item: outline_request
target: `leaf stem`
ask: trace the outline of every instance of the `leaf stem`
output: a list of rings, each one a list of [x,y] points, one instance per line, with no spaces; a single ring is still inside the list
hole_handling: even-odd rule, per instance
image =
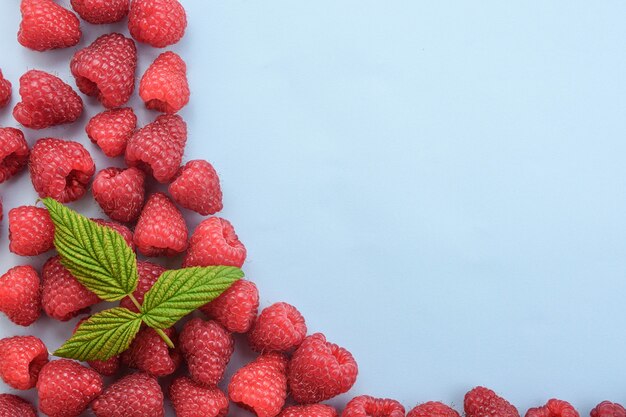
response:
[[[128,295],[129,298],[137,308],[140,313],[141,313],[142,309],[142,307],[132,293]]]
[[[168,336],[160,329],[154,329],[159,336],[164,340],[168,347],[172,349],[175,348],[174,344]]]

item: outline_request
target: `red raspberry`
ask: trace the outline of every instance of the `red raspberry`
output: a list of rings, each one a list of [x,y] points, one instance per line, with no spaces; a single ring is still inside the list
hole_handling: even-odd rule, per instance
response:
[[[148,44],[154,47],[162,48],[177,43],[184,35],[187,24],[186,14],[182,5],[176,0],[132,0],[130,8],[128,26],[131,34],[137,41]]]
[[[281,302],[272,305],[264,309],[257,319],[249,336],[250,345],[253,350],[261,352],[266,351],[277,351],[286,352],[300,345],[306,336],[307,330],[305,319],[295,307],[287,303]]]
[[[287,394],[287,379],[286,375],[287,361],[285,355],[275,352],[260,355],[252,362],[237,371],[232,378],[228,387],[229,396],[232,401],[241,407],[254,413],[259,417],[274,417],[278,415],[284,405]]]
[[[22,101],[17,104],[13,110],[13,115],[16,121],[28,128],[35,129],[42,129],[61,124],[72,123],[80,117],[83,111],[83,101],[70,86],[54,75],[38,70],[29,70],[20,79],[20,87],[19,91]]]
[[[292,396],[298,403],[314,403],[327,400],[348,391],[355,383],[358,372],[358,366],[351,353],[335,344],[327,342],[325,336],[319,332],[307,337],[293,355],[289,372],[289,380]]]
[[[92,192],[95,199],[107,216],[114,220],[127,223],[135,221],[139,216],[144,203],[145,190],[144,186],[145,174],[137,168],[132,167],[127,169],[111,168],[104,169],[97,174],[92,185]]]
[[[42,306],[47,315],[57,320],[63,321],[67,321],[80,314],[87,312],[89,307],[100,302],[99,298],[80,283],[76,279],[61,263],[59,256],[51,257],[44,265],[42,272]]]
[[[182,215],[170,199],[164,193],[155,193],[148,200],[144,207],[136,226],[134,240],[138,249],[143,255],[152,257],[163,256],[173,256],[184,251],[187,247],[188,241],[188,235],[186,223]]]
[[[181,206],[194,211],[202,215],[207,215],[214,214],[222,210],[223,206],[222,201],[222,193],[218,174],[209,162],[202,160],[194,160],[189,162],[180,170],[178,175],[174,181],[170,184],[168,191],[175,201]]]
[[[593,417],[626,417],[626,409],[619,404],[608,401],[604,401],[599,404],[591,411],[590,416]]]
[[[76,417],[86,410],[90,403],[102,393],[103,387],[102,377],[95,371],[85,367],[74,361],[65,359],[49,362],[41,371],[37,385],[39,401],[39,407],[42,412],[50,417]]]
[[[550,399],[543,407],[532,408],[528,410],[525,416],[528,417],[579,417],[578,412],[568,402],[556,399]]]
[[[179,115],[161,115],[155,121],[138,130],[130,139],[128,143],[125,156],[126,162],[129,166],[137,166],[153,176],[156,180],[162,183],[167,183],[176,175],[181,163],[187,138],[187,125]]]
[[[32,324],[39,318],[41,309],[41,299],[40,280],[36,270],[30,266],[17,266],[12,268],[2,276],[0,278],[0,311],[6,314],[11,321],[22,326],[28,326]]]
[[[178,348],[174,349],[170,349],[157,333],[152,328],[146,328],[141,330],[131,344],[128,350],[122,354],[122,363],[130,367],[135,368],[148,373],[156,377],[169,375],[176,371],[180,364],[181,360],[181,356]],[[176,346],[176,333],[174,328],[163,330]]]
[[[324,404],[312,404],[310,405],[302,405],[286,407],[279,415],[279,417],[337,417],[337,411],[331,406]]]
[[[128,13],[130,0],[71,0],[71,4],[74,10],[79,14],[81,18],[90,23],[95,24],[108,24],[117,22],[123,19]]]
[[[484,387],[477,387],[466,393],[464,401],[464,409],[467,417],[519,417],[519,414],[516,408],[507,401],[496,394],[491,390]]]
[[[138,275],[139,278],[137,288],[133,293],[133,295],[140,304],[143,303],[144,295],[150,290],[154,284],[166,269],[159,265],[149,262],[138,261],[137,263]],[[127,297],[126,297],[120,301],[120,306],[135,312],[138,312],[138,310],[132,301]]]
[[[87,362],[90,367],[102,375],[107,376],[112,376],[118,373],[120,366],[120,358],[118,354],[105,361],[96,360]],[[74,329],[74,333],[79,328],[82,323],[88,319],[88,316],[78,321]]]
[[[231,223],[224,219],[217,217],[213,217],[205,220],[200,223],[195,230],[189,242],[189,249],[186,255],[183,263],[184,267],[221,265],[241,267],[246,259],[246,248],[239,240]]]
[[[22,0],[20,10],[21,10],[22,18],[18,34],[18,42],[25,47],[38,51],[44,51],[54,49],[71,47],[77,45],[81,37],[80,22],[74,13],[62,7],[52,0]]]
[[[37,417],[36,409],[27,401],[15,395],[9,394],[0,394],[0,417]]]
[[[91,220],[95,222],[100,225],[107,227],[115,231],[123,237],[127,245],[133,249],[135,249],[134,244],[133,234],[131,230],[127,227],[119,223],[102,219],[92,218]]]
[[[6,106],[10,101],[12,94],[12,85],[9,81],[4,78],[1,69],[0,72],[0,108]]]
[[[72,59],[70,65],[72,74],[76,79],[77,86],[86,95],[96,97],[106,108],[114,108],[124,105],[130,98],[134,90],[137,61],[137,50],[133,41],[118,33],[113,33],[100,36],[89,46],[77,52]]]
[[[241,279],[237,281],[216,299],[202,307],[201,311],[222,325],[229,331],[235,333],[244,333],[248,332],[254,322],[258,311],[259,303],[259,295],[257,287],[253,282]]]
[[[178,113],[189,101],[190,93],[186,74],[187,68],[185,63],[181,57],[175,53],[168,51],[157,57],[144,74],[140,82],[139,93],[147,108],[170,114]]]
[[[342,417],[405,417],[405,409],[397,400],[375,398],[367,395],[363,395],[354,398],[350,401],[348,403],[342,414]]]
[[[215,321],[205,321],[199,318],[194,318],[186,323],[179,338],[181,351],[187,363],[192,379],[198,383],[210,386],[216,385],[222,380],[223,376],[234,350],[234,342],[231,334]]]
[[[10,251],[21,256],[36,256],[51,250],[54,246],[54,234],[55,228],[47,209],[33,206],[22,206],[10,210],[8,214],[9,222],[9,229]]]
[[[26,390],[33,388],[36,384],[42,369],[48,362],[48,352],[46,347],[41,340],[33,336],[14,336],[16,337],[7,338],[0,340],[0,376],[4,382],[15,389]]]
[[[107,388],[92,404],[92,409],[96,417],[164,417],[164,397],[160,386],[156,378],[144,373],[136,373],[124,377]]]
[[[225,417],[227,413],[229,405],[228,397],[217,387],[206,387],[193,382],[190,378],[185,377],[181,377],[174,380],[170,388],[170,397],[175,413],[177,417]]]
[[[92,142],[98,145],[106,156],[111,157],[116,157],[124,154],[127,142],[135,131],[137,122],[137,118],[132,108],[118,108],[120,109],[107,110],[94,116],[88,123],[85,130]]]
[[[450,407],[440,402],[428,402],[419,405],[413,408],[407,415],[407,417],[460,417],[459,413]]]
[[[14,128],[0,128],[0,184],[9,179],[23,169],[27,165],[30,152],[23,133],[19,130]]]

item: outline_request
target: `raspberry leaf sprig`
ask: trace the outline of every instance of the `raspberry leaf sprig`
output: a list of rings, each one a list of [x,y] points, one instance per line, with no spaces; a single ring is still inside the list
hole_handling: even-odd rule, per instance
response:
[[[57,356],[83,361],[106,360],[128,349],[143,323],[155,330],[171,348],[175,347],[163,330],[172,326],[180,319],[216,298],[244,275],[240,268],[225,266],[195,267],[165,271],[146,294],[141,305],[133,295],[138,283],[137,261],[135,252],[130,248],[121,235],[112,229],[98,224],[84,216],[68,208],[51,198],[44,198],[43,203],[49,212],[55,227],[55,246],[61,258],[62,263],[80,283],[106,301],[117,301],[127,296],[138,309],[139,314],[118,306],[93,315],[79,326],[74,335],[53,354]]]

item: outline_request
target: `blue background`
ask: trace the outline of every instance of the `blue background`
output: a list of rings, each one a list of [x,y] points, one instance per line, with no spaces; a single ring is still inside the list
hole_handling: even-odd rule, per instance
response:
[[[213,162],[222,178],[226,209],[220,214],[232,221],[249,251],[246,273],[260,286],[263,305],[285,300],[299,307],[312,331],[323,331],[329,339],[350,349],[360,364],[360,379],[352,392],[332,402],[340,406],[355,394],[395,397],[408,408],[426,400],[444,400],[462,409],[463,394],[475,384],[489,385],[524,411],[554,396],[569,400],[585,414],[602,399],[626,402],[625,317],[626,163],[626,74],[624,4],[620,1],[418,1],[320,0],[313,2],[232,0],[216,1],[186,0],[190,28],[184,40],[174,48],[187,60],[193,97],[183,114],[191,129],[186,159],[205,158]],[[19,76],[29,68],[52,70],[73,85],[68,63],[76,48],[42,54],[22,49],[15,40],[19,17],[17,2],[0,2],[0,67],[16,87]],[[92,100],[80,124],[41,132],[27,131],[29,143],[46,134],[84,142],[102,168],[122,161],[107,161],[83,134],[84,123],[101,108]],[[0,336],[37,332],[54,348],[72,331],[44,320],[31,329],[21,329],[0,320]],[[26,174],[0,188],[7,209],[36,200]],[[0,257],[4,269],[25,261],[8,253],[5,220]],[[139,75],[160,51],[143,46]],[[111,27],[88,28],[80,48]],[[0,112],[1,125],[16,125],[7,108]],[[98,213],[88,197],[75,207]],[[231,371],[248,356],[240,349]],[[141,110],[141,124],[150,121],[155,115]],[[198,223],[199,216],[188,215],[190,227]],[[124,23],[112,27],[123,32]]]

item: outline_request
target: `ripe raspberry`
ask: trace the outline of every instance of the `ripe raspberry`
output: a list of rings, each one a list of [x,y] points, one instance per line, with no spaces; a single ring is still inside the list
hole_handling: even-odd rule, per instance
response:
[[[161,256],[173,256],[184,251],[187,247],[188,241],[188,235],[186,223],[182,215],[170,199],[164,193],[155,193],[148,200],[144,207],[136,226],[134,240],[138,249],[143,255],[152,257]]]
[[[150,290],[154,284],[166,269],[159,265],[149,262],[137,261],[138,276],[139,278],[137,288],[133,293],[133,295],[140,304],[143,303],[144,295]],[[135,312],[138,312],[138,310],[132,301],[127,297],[126,297],[120,301],[120,306]]]
[[[176,371],[181,361],[181,356],[178,348],[174,349],[170,349],[157,333],[152,328],[145,328],[139,332],[129,348],[122,355],[122,363],[130,367],[135,368],[152,375],[158,377],[169,375]],[[164,331],[176,346],[176,331],[172,328]]]
[[[162,48],[177,43],[184,35],[187,24],[186,14],[182,5],[176,0],[132,0],[130,8],[128,27],[133,38],[140,42],[149,44],[154,47]]]
[[[590,416],[593,417],[626,417],[626,409],[619,404],[608,401],[604,401],[599,404],[591,411]]]
[[[189,101],[190,93],[186,74],[187,68],[185,63],[181,57],[175,53],[169,51],[162,54],[152,63],[143,76],[140,83],[139,92],[140,96],[145,103],[147,108],[170,114],[178,113]]]
[[[156,378],[144,373],[136,373],[124,377],[107,388],[92,404],[92,409],[96,417],[164,417],[164,397],[160,386]]]
[[[111,168],[104,169],[97,174],[92,185],[92,192],[95,199],[107,216],[114,220],[126,223],[135,221],[139,216],[144,203],[145,187],[144,189],[145,174],[137,168],[132,167],[127,169]]]
[[[0,128],[0,184],[9,179],[23,169],[27,165],[30,152],[23,133],[19,130],[14,128]]]
[[[83,101],[70,86],[54,75],[38,70],[29,70],[20,79],[20,87],[19,91],[22,101],[17,104],[13,110],[13,115],[16,121],[28,128],[35,129],[42,129],[62,124],[75,122],[83,112]],[[46,2],[51,0],[36,0]]]
[[[7,315],[10,320],[15,323],[22,326],[28,326],[32,324],[39,318],[41,309],[41,299],[40,280],[36,270],[30,266],[16,266],[0,277],[0,311]]]
[[[484,387],[477,387],[466,393],[464,401],[464,409],[467,417],[519,417],[519,414],[516,408],[507,401],[496,394],[491,390]]]
[[[112,221],[101,219],[95,218],[90,219],[100,225],[110,228],[115,231],[121,235],[124,239],[127,245],[133,249],[135,249],[134,244],[133,234],[131,230],[127,227],[119,223]]]
[[[106,156],[111,157],[116,157],[124,154],[126,147],[128,141],[136,129],[137,118],[132,108],[127,107],[105,111],[94,116],[88,123],[85,130],[92,142],[98,145]]]
[[[189,249],[186,255],[183,263],[184,267],[221,265],[241,267],[246,259],[246,248],[239,240],[231,223],[224,219],[217,217],[213,217],[205,220],[200,223],[195,230],[189,242]]]
[[[120,366],[120,358],[118,354],[105,361],[95,360],[97,361],[89,361],[87,362],[90,367],[100,374],[106,376],[112,376],[118,373]],[[88,319],[88,317],[85,317],[78,322],[74,329],[74,333],[79,328],[82,323]]]
[[[358,372],[358,366],[350,352],[334,344],[327,342],[325,336],[319,332],[307,337],[293,355],[289,372],[289,380],[292,396],[298,403],[314,403],[327,400],[348,391],[355,383]]]
[[[181,163],[187,138],[187,125],[179,115],[161,115],[155,121],[138,130],[130,139],[128,143],[125,156],[126,162],[129,166],[137,166],[153,176],[156,180],[162,183],[167,183],[176,175]]]
[[[279,353],[271,352],[260,356],[252,362],[237,371],[232,378],[228,387],[229,396],[232,401],[241,407],[254,413],[259,417],[274,417],[278,415],[284,405],[287,394],[287,379],[286,375],[287,363],[286,357]]]
[[[22,206],[10,210],[8,214],[9,222],[9,229],[10,251],[21,256],[35,256],[46,252],[50,250],[54,247],[54,234],[55,228],[47,209],[33,206]]]
[[[407,417],[460,417],[459,413],[450,407],[440,402],[428,402],[419,405],[413,408],[407,415]]]
[[[350,401],[348,403],[342,414],[342,417],[405,417],[405,409],[398,401],[389,399],[380,399],[365,395],[354,398]]]
[[[32,405],[27,401],[15,395],[9,394],[0,394],[0,417],[37,417],[36,411]]]
[[[194,318],[186,323],[180,335],[180,349],[187,363],[192,379],[198,383],[210,386],[216,385],[222,380],[223,376],[234,350],[234,342],[231,334],[215,321],[205,321],[199,318]]]
[[[227,413],[229,404],[227,397],[218,387],[206,387],[193,382],[190,378],[185,377],[181,377],[174,380],[170,388],[170,398],[177,417],[225,417]]]
[[[60,359],[49,363],[42,368],[37,385],[39,407],[42,412],[50,417],[76,417],[86,410],[90,403],[102,393],[103,387],[102,377],[95,371],[85,367],[74,361],[65,359]]]
[[[199,213],[204,216],[214,214],[222,210],[223,206],[222,201],[222,193],[218,174],[209,162],[202,160],[194,160],[188,162],[185,166],[181,168],[178,175],[170,185],[168,191],[175,201],[181,206]]]
[[[579,417],[578,413],[568,402],[556,399],[550,399],[543,407],[532,408],[528,410],[525,416],[528,417]]]
[[[26,390],[33,388],[36,384],[41,370],[48,362],[48,352],[46,347],[41,340],[33,336],[14,336],[16,337],[7,338],[0,340],[0,376],[4,382],[15,389]]]
[[[72,74],[76,79],[77,86],[86,95],[96,97],[106,108],[114,108],[124,105],[130,98],[134,90],[135,74],[137,63],[137,50],[133,41],[118,33],[113,33],[100,36],[89,46],[77,52],[72,59],[70,65]]]
[[[287,303],[281,302],[272,305],[264,309],[257,319],[249,336],[250,345],[253,350],[261,352],[266,351],[275,351],[286,352],[300,345],[306,336],[307,330],[305,319],[295,307]]]
[[[235,333],[245,333],[249,331],[257,315],[259,304],[259,295],[257,287],[253,282],[241,279],[237,281],[222,294],[218,298],[202,307],[201,311],[222,325],[229,331]]]
[[[90,306],[94,305],[100,302],[99,298],[80,283],[75,278],[61,263],[59,256],[51,257],[44,265],[42,272],[42,306],[47,315],[57,320],[63,321],[67,321],[80,314],[87,312]]]
[[[25,47],[38,51],[43,51],[74,46],[79,42],[82,34],[80,28],[80,22],[74,13],[62,7],[52,0],[22,0],[20,7],[22,18],[18,34],[18,42]]]
[[[108,24],[117,22],[123,19],[128,13],[130,0],[71,0],[71,4],[73,8],[80,16],[84,20],[93,24]]]
[[[62,203],[66,203],[80,199],[85,193],[89,182],[95,171],[95,164],[89,153],[80,143],[52,138],[44,138],[37,141],[31,152],[29,169],[33,186],[41,198],[51,197]]]
[[[286,407],[279,415],[279,417],[337,417],[337,411],[331,406],[323,404],[312,404],[310,405],[302,405]]]
[[[0,72],[0,108],[6,106],[10,101],[12,94],[12,85],[9,81],[4,78],[1,69]]]

